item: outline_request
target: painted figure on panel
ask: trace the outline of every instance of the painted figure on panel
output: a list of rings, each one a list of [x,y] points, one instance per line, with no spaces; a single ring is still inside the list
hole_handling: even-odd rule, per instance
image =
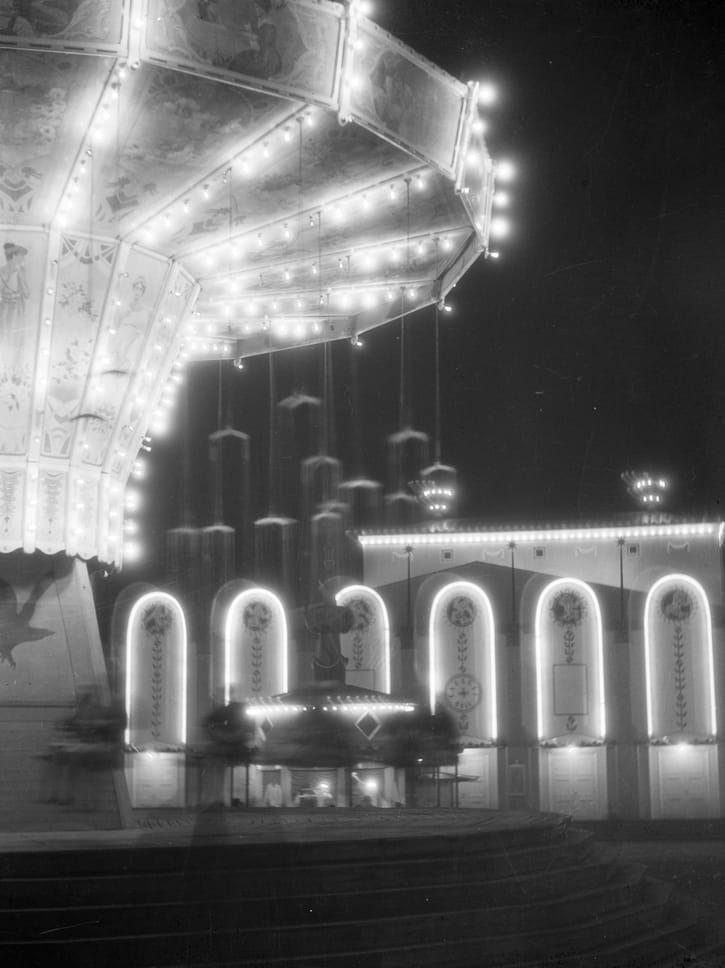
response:
[[[131,300],[127,307],[121,309],[120,317],[117,323],[114,345],[114,367],[121,370],[133,368],[135,352],[146,330],[150,314],[149,306],[145,303],[145,296],[147,287],[146,280],[143,276],[138,276],[133,280]]]
[[[17,345],[22,340],[22,331],[25,325],[25,305],[30,294],[26,277],[24,263],[28,250],[24,247],[11,242],[5,242],[3,248],[6,263],[0,269],[0,344],[6,354],[9,347]]]

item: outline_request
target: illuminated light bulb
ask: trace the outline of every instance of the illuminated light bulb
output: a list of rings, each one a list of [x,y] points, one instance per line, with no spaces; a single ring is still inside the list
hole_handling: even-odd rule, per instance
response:
[[[493,197],[493,203],[496,207],[501,208],[506,208],[509,206],[510,198],[509,194],[504,191],[496,191]]]
[[[295,336],[299,339],[301,339],[304,335],[304,327],[301,325],[297,325],[295,329]]]
[[[291,279],[291,274],[289,269],[285,269],[284,272],[284,277],[285,281],[289,282]]]
[[[290,238],[290,231],[287,223],[285,223],[283,231],[283,237],[287,240],[291,239]]]
[[[311,267],[311,271],[313,275],[317,275],[318,271],[316,264],[313,263]]]
[[[140,497],[138,492],[132,490],[126,492],[124,496],[124,506],[128,511],[135,512],[140,506]]]
[[[314,119],[312,115],[311,114],[307,114],[306,116],[305,114],[305,123],[310,127],[314,125]]]
[[[123,556],[125,561],[129,563],[134,563],[140,561],[142,556],[141,548],[138,542],[124,542],[123,549]]]
[[[498,217],[491,219],[490,230],[492,235],[499,238],[504,237],[509,234],[510,228],[509,222],[505,219]]]
[[[261,233],[257,233],[257,244],[260,249],[263,245],[263,241]]]
[[[416,246],[416,252],[418,255],[422,255],[424,251],[424,247],[422,242],[420,241],[419,241]]]
[[[368,0],[358,0],[357,9],[360,15],[368,17],[372,14],[372,3]]]
[[[190,202],[188,198],[183,200],[182,207],[183,205],[184,212],[188,212],[190,204]]]
[[[476,166],[480,164],[481,157],[479,152],[475,149],[470,149],[467,154],[466,159],[468,166],[472,167]]]
[[[415,300],[417,296],[417,291],[413,288],[409,288],[406,292],[406,296],[411,300]]]
[[[283,131],[283,135],[285,143],[286,142],[290,142],[291,140],[291,132],[290,127],[286,126]]]
[[[386,297],[387,301],[391,302],[394,298],[394,294],[391,290],[387,290],[386,293]]]
[[[484,134],[486,132],[487,126],[485,122],[482,119],[478,118],[473,122],[472,128],[473,132],[480,135]]]
[[[271,307],[274,312],[278,311],[278,303],[276,300],[272,302]]]
[[[367,196],[368,195],[363,195],[362,198],[362,207],[364,211],[369,211],[370,207],[370,202]]]
[[[394,201],[396,197],[396,192],[395,185],[391,184],[389,187],[389,197],[391,201]]]
[[[310,213],[308,220],[309,225],[310,227],[314,227],[316,223],[315,220],[314,216]]]
[[[202,194],[204,199],[207,200],[209,199],[209,185],[205,183],[202,190]]]
[[[298,297],[296,300],[296,306],[298,309],[302,309],[303,305],[303,303],[302,299]]]
[[[394,248],[391,252],[391,259],[393,263],[398,263],[401,257],[398,249]]]
[[[344,267],[344,263],[342,257],[338,257],[338,268],[341,272],[342,271]]]
[[[479,85],[478,94],[478,103],[483,106],[487,106],[495,102],[498,97],[498,93],[496,87],[488,81]]]
[[[312,325],[312,329],[313,333],[317,335],[321,332],[321,327],[319,323],[315,321]]]
[[[509,181],[515,177],[515,169],[512,163],[506,160],[502,160],[495,165],[495,176],[498,181],[505,182]]]
[[[263,157],[266,159],[270,158],[269,157],[269,149],[268,142],[264,142],[263,147]]]
[[[489,257],[493,259],[497,259],[500,257],[500,253],[497,251],[493,251],[489,252]]]

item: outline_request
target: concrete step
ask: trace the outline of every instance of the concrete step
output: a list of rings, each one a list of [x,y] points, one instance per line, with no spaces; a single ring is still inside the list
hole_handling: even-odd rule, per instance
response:
[[[188,899],[148,904],[122,904],[12,908],[0,910],[0,923],[18,940],[38,937],[44,933],[65,930],[64,925],[80,924],[74,933],[79,937],[101,937],[120,933],[145,934],[181,930],[223,930],[249,928],[318,924],[328,926],[337,921],[348,921],[353,911],[358,920],[377,921],[395,911],[397,917],[436,916],[441,913],[477,909],[479,927],[492,934],[508,930],[524,932],[569,921],[572,896],[577,898],[577,909],[583,917],[587,912],[600,913],[633,901],[642,894],[641,868],[618,871],[614,877],[604,866],[569,870],[553,892],[548,876],[538,885],[536,875],[529,875],[525,886],[518,877],[509,881],[431,884],[424,887],[370,890],[344,893],[286,895],[282,893],[242,897],[209,895],[205,884],[204,899]]]

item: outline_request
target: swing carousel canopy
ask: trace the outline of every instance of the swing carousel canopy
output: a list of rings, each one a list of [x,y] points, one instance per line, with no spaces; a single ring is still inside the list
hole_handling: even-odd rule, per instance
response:
[[[314,0],[0,0],[0,221],[3,233],[0,273],[0,552],[41,550],[121,562],[125,487],[149,433],[166,418],[187,359],[240,357],[327,340],[352,337],[411,310],[440,300],[487,247],[495,170],[482,137],[477,87],[460,83],[362,17],[357,4]]]

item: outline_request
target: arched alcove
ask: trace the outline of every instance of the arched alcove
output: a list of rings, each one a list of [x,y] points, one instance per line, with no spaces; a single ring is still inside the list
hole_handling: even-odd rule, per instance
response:
[[[694,579],[681,573],[662,576],[652,585],[646,599],[644,613],[644,631],[647,729],[649,739],[678,736],[691,739],[716,737],[717,727],[711,612],[707,596],[702,586]]]
[[[602,820],[608,813],[606,737],[606,719],[602,617],[598,598],[589,585],[579,579],[563,578],[549,583],[539,595],[535,611],[534,634],[536,697],[536,726],[539,745],[539,805],[541,809],[565,813],[583,820]]]
[[[183,746],[187,741],[187,628],[183,609],[176,599],[167,593],[155,590],[142,595],[131,608],[128,619],[126,637],[125,695],[127,719],[126,742],[136,747],[156,749]]]
[[[717,716],[711,612],[707,595],[702,585],[688,575],[675,573],[659,577],[649,589],[644,607],[645,699],[649,755],[648,759],[649,773],[650,811],[654,818],[705,818],[718,816],[720,807],[718,753],[715,743],[717,734]]]
[[[550,583],[539,596],[535,617],[535,644],[537,737],[540,742],[568,736],[574,739],[603,741],[606,734],[606,719],[602,619],[598,600],[590,586],[578,579],[562,578]]]
[[[276,695],[288,691],[288,636],[286,615],[281,600],[272,592],[262,587],[252,587],[242,591],[230,601],[224,622],[224,701],[228,702],[233,698],[241,701],[248,698]]]
[[[495,631],[493,611],[489,598],[479,586],[467,581],[455,581],[446,585],[437,592],[431,603],[429,622],[429,691],[431,711],[440,703],[453,713],[463,736],[493,742],[498,736]]]
[[[340,637],[341,650],[347,661],[346,680],[348,684],[387,693],[391,691],[390,629],[387,608],[381,596],[374,590],[364,585],[348,585],[336,594],[337,606],[346,606],[352,610],[354,621],[351,630]]]

